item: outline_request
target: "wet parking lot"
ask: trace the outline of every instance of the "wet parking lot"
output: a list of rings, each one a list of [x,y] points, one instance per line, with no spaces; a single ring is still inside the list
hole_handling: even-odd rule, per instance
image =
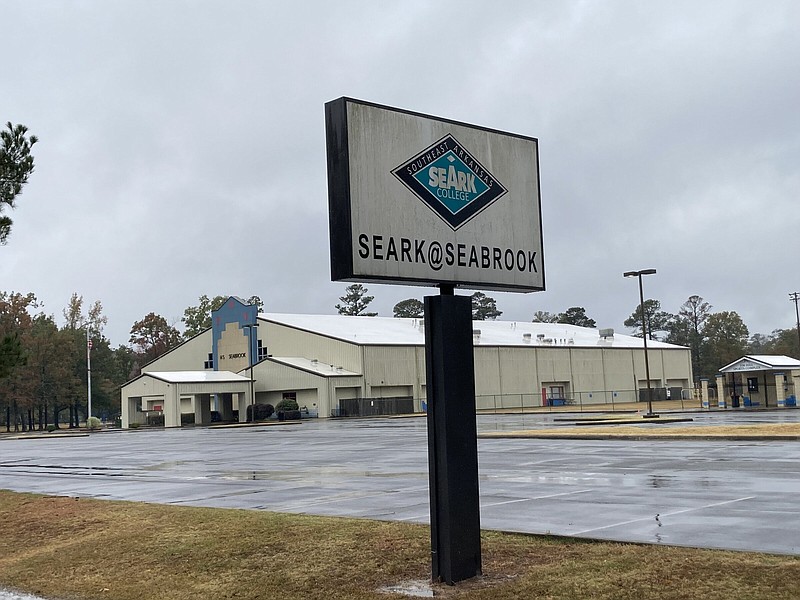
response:
[[[49,494],[198,506],[251,509],[428,523],[428,504],[426,419],[422,418],[356,420],[310,420],[298,425],[234,428],[198,428],[104,432],[81,437],[0,440],[0,488]],[[480,439],[479,450],[482,528],[653,543],[800,554],[800,494],[800,442],[756,441]],[[796,410],[754,413],[692,413],[693,422],[679,426],[745,423],[798,422],[800,415]],[[564,415],[487,415],[478,417],[479,432],[563,426]]]

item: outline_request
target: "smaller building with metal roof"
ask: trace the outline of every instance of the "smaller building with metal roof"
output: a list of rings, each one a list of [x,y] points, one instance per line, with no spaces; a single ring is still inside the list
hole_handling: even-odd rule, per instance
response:
[[[782,355],[746,355],[721,368],[717,377],[718,405],[722,407],[793,407],[797,405],[796,395],[800,385],[800,360]]]

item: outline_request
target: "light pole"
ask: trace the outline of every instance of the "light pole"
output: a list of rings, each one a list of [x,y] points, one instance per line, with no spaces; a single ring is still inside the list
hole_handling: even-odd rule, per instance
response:
[[[623,274],[624,277],[637,277],[639,282],[640,302],[640,306],[642,321],[642,329],[644,344],[644,352],[647,392],[648,412],[643,416],[646,418],[657,418],[659,415],[653,413],[652,408],[652,393],[649,368],[649,361],[647,345],[647,340],[648,336],[647,325],[644,307],[644,302],[642,280],[642,275],[650,275],[656,273],[656,269],[646,269],[637,271],[628,271]]]
[[[248,350],[247,354],[248,358],[250,374],[251,408],[251,417],[254,424],[256,423],[255,406],[256,402],[254,388],[253,370],[254,358],[254,347],[255,345],[253,337],[253,330],[259,326],[258,321],[253,324],[246,324],[241,327],[248,330]]]
[[[92,416],[92,401],[91,378],[91,362],[90,355],[92,347],[92,341],[90,338],[90,332],[88,326],[86,334],[87,336],[87,392],[88,396],[87,411],[87,426],[89,418]],[[77,413],[76,418],[77,420]]]
[[[795,292],[789,294],[791,301],[794,301],[796,309],[798,339],[799,344],[800,342],[800,309],[798,309],[798,302],[800,299],[800,293]],[[800,345],[798,351],[800,353]]]

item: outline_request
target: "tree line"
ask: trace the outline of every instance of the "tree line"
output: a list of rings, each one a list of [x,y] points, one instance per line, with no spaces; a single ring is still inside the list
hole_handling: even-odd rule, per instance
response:
[[[152,311],[131,325],[129,343],[113,347],[103,331],[108,321],[100,301],[88,302],[75,292],[61,312],[61,319],[46,313],[33,293],[0,292],[0,423],[14,431],[78,425],[87,418],[87,356],[91,356],[93,414],[107,420],[119,415],[119,390],[122,385],[140,374],[143,366],[211,326],[211,315],[230,295],[200,296],[198,303],[185,309],[179,325]],[[751,334],[741,318],[735,311],[712,312],[712,305],[699,296],[691,295],[674,314],[662,310],[659,300],[649,299],[644,302],[644,319],[638,305],[623,324],[640,337],[644,320],[649,338],[689,347],[695,376],[713,378],[719,368],[747,354],[780,354],[800,358],[800,342],[794,329],[776,329],[770,334]],[[376,316],[368,309],[374,298],[362,284],[349,285],[336,308],[343,315]],[[595,327],[595,320],[588,316],[584,307],[575,306],[558,313],[536,310],[531,321]],[[493,320],[502,315],[494,298],[476,291],[472,296],[474,320]],[[396,303],[392,313],[399,318],[423,318],[424,307],[421,300],[410,298]],[[247,301],[263,309],[263,303],[258,296],[250,296]]]
[[[624,322],[624,326],[630,328],[634,336],[642,337],[644,322],[649,339],[689,347],[691,354],[693,372],[696,378],[705,377],[712,379],[720,368],[747,354],[761,354],[784,355],[800,359],[800,335],[795,328],[773,330],[770,334],[750,333],[740,315],[734,311],[713,312],[711,304],[698,295],[690,295],[675,314],[662,310],[660,301],[651,298],[644,301],[644,319],[641,306],[637,306]],[[366,310],[374,298],[362,284],[349,285],[335,308],[343,315],[376,316],[377,313]],[[532,322],[569,324],[583,327],[596,328],[596,321],[587,315],[584,307],[575,306],[558,313],[540,310],[533,314]],[[494,320],[503,313],[497,307],[495,299],[481,292],[475,292],[472,296],[473,320]],[[424,306],[420,300],[411,298],[398,302],[393,309],[393,316],[399,318],[423,318]]]
[[[0,422],[6,430],[21,431],[76,427],[88,417],[88,359],[91,358],[92,414],[106,420],[119,416],[120,387],[141,373],[141,368],[184,341],[211,327],[211,313],[222,305],[230,296],[200,296],[197,305],[187,307],[182,318],[183,332],[161,315],[150,312],[131,326],[129,344],[113,347],[103,331],[108,321],[99,300],[89,303],[77,293],[73,293],[58,321],[54,315],[45,313],[34,293],[0,292]],[[247,300],[261,309],[263,304],[258,296],[252,296]]]
[[[91,374],[93,415],[109,421],[119,415],[120,387],[140,374],[143,367],[178,345],[211,327],[212,312],[221,306],[231,295],[200,296],[196,305],[186,307],[179,325],[154,312],[149,312],[131,326],[128,343],[113,347],[104,330],[108,321],[100,301],[88,302],[78,293],[73,293],[59,318],[44,311],[35,293],[0,292],[0,422],[7,430],[20,431],[79,426],[88,416],[88,358],[91,357]],[[366,309],[373,300],[364,287],[357,284],[349,287],[337,308],[341,314],[376,315]],[[473,313],[476,320],[494,319],[501,315],[494,299],[480,292],[473,294]],[[410,299],[396,307],[395,316],[423,317],[422,301]],[[245,301],[263,310],[263,303],[258,296],[251,296]]]

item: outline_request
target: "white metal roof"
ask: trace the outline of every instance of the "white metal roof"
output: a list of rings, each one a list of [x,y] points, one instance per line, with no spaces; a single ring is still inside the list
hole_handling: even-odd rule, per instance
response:
[[[720,372],[747,371],[792,370],[796,370],[800,369],[800,362],[796,359],[782,355],[749,355],[741,358],[720,369]]]
[[[276,357],[272,356],[268,360],[307,371],[317,373],[322,376],[326,377],[341,376],[360,376],[360,374],[332,365],[313,359],[298,357]]]
[[[425,344],[423,319],[329,315],[314,315],[261,313],[259,319],[284,325],[360,345],[411,345],[420,346]],[[644,344],[642,338],[614,333],[612,337],[600,338],[600,330],[563,324],[502,321],[473,321],[473,343],[479,346],[598,347],[621,348],[641,348]],[[656,341],[648,341],[648,348],[681,348],[683,347]]]
[[[249,377],[245,377],[229,371],[216,371],[207,370],[203,371],[181,371],[159,372],[146,372],[141,375],[151,376],[169,383],[222,383],[246,381],[250,381]]]

